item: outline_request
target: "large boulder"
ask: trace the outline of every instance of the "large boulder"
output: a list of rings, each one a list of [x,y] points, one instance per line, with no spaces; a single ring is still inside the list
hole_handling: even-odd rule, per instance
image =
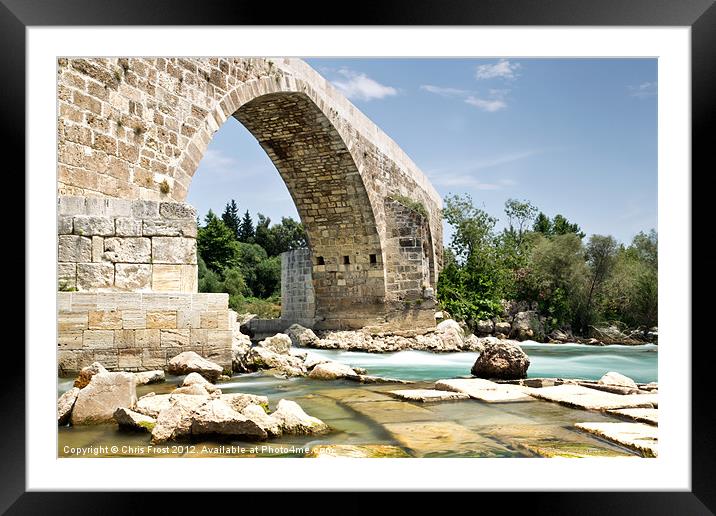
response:
[[[244,373],[249,371],[246,357],[252,346],[249,336],[242,333],[235,327],[233,332],[232,341],[232,370],[235,372]]]
[[[639,389],[635,381],[628,377],[617,372],[609,372],[602,376],[598,383],[602,385],[612,386],[627,387],[635,389]]]
[[[261,346],[268,350],[278,354],[289,354],[292,342],[291,338],[287,335],[283,333],[278,333],[259,342],[259,346]]]
[[[499,321],[494,323],[494,333],[496,337],[503,336],[504,339],[510,334],[512,326],[509,322],[503,321]]]
[[[460,334],[462,336],[465,334],[461,326],[455,320],[451,319],[446,319],[439,323],[436,327],[436,332],[441,333],[453,330]]]
[[[283,432],[281,425],[281,421],[266,412],[264,408],[258,405],[254,405],[252,404],[245,407],[241,412],[241,414],[253,422],[263,430],[266,432],[269,437],[279,437]]]
[[[120,427],[127,429],[149,432],[151,432],[157,421],[152,417],[122,407],[116,410],[113,415],[114,419]]]
[[[165,374],[163,370],[153,370],[151,371],[147,371],[135,373],[135,378],[137,385],[143,385],[156,383],[160,383],[165,381]]]
[[[247,355],[247,363],[249,370],[253,371],[267,369],[273,370],[280,374],[288,376],[303,376],[307,373],[303,362],[300,358],[285,354],[276,353],[261,346],[256,346],[251,349]]]
[[[478,357],[471,370],[472,375],[482,378],[507,379],[520,379],[526,377],[528,368],[530,363],[529,357],[525,354],[519,346],[513,343],[503,341],[498,343],[487,344],[484,350]]]
[[[464,351],[479,352],[483,352],[485,345],[485,339],[478,338],[476,335],[472,334],[464,338],[463,345],[460,349]],[[488,338],[494,338],[493,336]]]
[[[356,371],[344,364],[332,361],[320,363],[314,366],[309,375],[309,378],[323,380],[333,380],[348,377],[353,377],[357,376]]]
[[[475,328],[475,332],[480,336],[484,336],[491,335],[494,330],[494,322],[488,319],[486,320],[479,320],[474,323]]]
[[[169,406],[161,410],[156,417],[156,423],[152,431],[152,443],[156,444],[187,437],[191,435],[192,420],[191,416],[195,410],[208,401],[207,397],[179,395],[171,397]]]
[[[521,341],[526,340],[542,340],[544,337],[544,326],[541,319],[536,311],[529,310],[531,311],[518,312],[514,317],[511,327],[510,337]]]
[[[60,396],[57,403],[57,409],[58,425],[64,425],[69,422],[72,410],[80,391],[79,387],[73,387]]]
[[[251,405],[256,405],[260,407],[265,411],[268,410],[268,398],[264,396],[242,393],[230,393],[228,394],[221,394],[220,399],[225,402],[237,412],[243,412],[245,408]]]
[[[158,394],[151,392],[137,399],[136,407],[136,411],[140,413],[151,417],[156,418],[162,410],[170,407],[172,403],[172,396],[169,394]]]
[[[197,372],[211,382],[216,381],[221,375],[223,371],[222,367],[202,357],[195,352],[191,351],[179,353],[168,362],[168,373],[176,375],[186,375],[192,372]]]
[[[191,421],[191,435],[198,435],[210,434],[215,435],[238,436],[249,439],[262,440],[267,438],[267,432],[256,423],[232,408],[226,403],[220,399],[211,399],[194,410],[190,417]]]
[[[193,385],[183,386],[173,390],[170,394],[175,395],[190,395],[208,397],[210,393],[203,385],[199,384],[191,384]]]
[[[88,385],[94,375],[101,373],[108,373],[107,369],[99,362],[95,362],[89,366],[82,368],[74,381],[73,386],[81,389]]]
[[[187,387],[195,385],[199,385],[203,387],[208,393],[217,392],[218,390],[219,394],[221,391],[218,387],[211,383],[202,376],[196,372],[192,372],[185,377],[182,384],[182,387]]]
[[[281,399],[278,404],[276,410],[272,415],[279,423],[283,432],[293,434],[305,434],[310,435],[327,433],[330,430],[327,424],[317,418],[307,415],[297,403],[289,400]]]
[[[116,409],[122,407],[133,409],[137,402],[135,377],[133,373],[119,372],[96,373],[91,379],[88,385],[80,391],[72,410],[71,421],[73,425],[99,424],[113,421],[113,416]]]
[[[286,334],[290,337],[293,346],[302,347],[310,347],[316,344],[319,340],[315,333],[310,329],[298,324],[293,324],[286,330]]]

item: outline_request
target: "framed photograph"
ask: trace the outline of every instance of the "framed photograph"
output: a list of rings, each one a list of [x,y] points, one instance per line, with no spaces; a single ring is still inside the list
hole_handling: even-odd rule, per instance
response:
[[[531,491],[515,499],[533,512],[535,495],[551,513],[600,513],[711,514],[714,506],[713,469],[704,351],[691,345],[691,170],[714,162],[707,148],[714,98],[716,11],[711,1],[628,4],[489,2],[383,4],[384,12],[357,12],[352,27],[324,14],[314,21],[291,7],[276,13],[259,6],[163,5],[14,2],[2,1],[4,98],[8,148],[26,148],[27,223],[25,376],[15,371],[4,399],[14,422],[5,429],[2,509],[16,514],[119,507],[127,491]]]

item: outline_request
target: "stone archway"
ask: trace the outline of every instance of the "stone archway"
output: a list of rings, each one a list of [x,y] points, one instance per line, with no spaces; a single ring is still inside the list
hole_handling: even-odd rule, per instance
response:
[[[100,197],[183,203],[195,172],[213,134],[232,115],[249,129],[272,159],[288,187],[308,232],[313,257],[312,269],[318,315],[328,328],[354,327],[403,319],[405,310],[415,310],[414,300],[431,300],[442,261],[441,200],[426,178],[398,146],[309,66],[297,59],[180,59],[59,59],[59,196]],[[192,290],[190,275],[196,261],[185,258],[192,253],[191,232],[163,221],[158,234],[141,234],[153,240],[132,243],[150,248],[149,261],[141,264],[151,276],[151,290]],[[120,265],[117,261],[105,290],[142,290],[135,281],[116,282]],[[181,246],[184,256],[160,256],[171,263],[161,264],[155,260],[155,249]],[[113,233],[111,243],[119,250],[114,256],[128,256],[126,242]],[[139,269],[122,265],[121,274],[135,273]],[[150,216],[140,224],[157,229]],[[175,242],[164,241],[162,231],[168,231]],[[154,280],[162,274],[171,276],[169,280]],[[68,252],[71,261],[79,253]],[[107,256],[106,241],[101,258]],[[110,265],[102,264],[108,276]],[[79,279],[79,264],[73,269]]]

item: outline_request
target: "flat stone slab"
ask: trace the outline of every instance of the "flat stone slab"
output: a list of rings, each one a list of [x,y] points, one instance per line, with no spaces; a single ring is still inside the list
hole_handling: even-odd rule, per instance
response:
[[[376,402],[373,401],[349,403],[349,407],[379,424],[394,423],[400,423],[412,421],[427,421],[435,419],[437,415],[431,411],[416,405],[397,400]]]
[[[422,422],[394,423],[383,425],[396,441],[413,452],[418,457],[451,455],[449,456],[483,457],[498,457],[513,456],[514,452],[494,440],[482,436],[459,424],[448,421],[424,421]]]
[[[476,379],[456,379],[440,380],[435,383],[435,389],[440,390],[462,393],[466,394],[472,398],[487,402],[501,402],[526,401],[532,399],[527,393],[526,388],[521,386],[508,384],[500,384],[488,380],[475,378]]]
[[[605,410],[627,408],[653,408],[656,401],[656,395],[620,395],[576,385],[565,385],[528,390],[530,395],[537,398],[555,402],[572,407],[595,410]]]
[[[390,445],[342,445],[321,445],[313,446],[306,456],[312,458],[407,458],[411,456],[406,451],[399,447]]]
[[[658,409],[642,408],[631,408],[627,409],[608,410],[608,414],[612,414],[639,422],[654,425],[658,425]]]
[[[658,432],[658,428],[654,426],[641,423],[576,423],[574,426],[580,430],[592,434],[640,453],[645,457],[655,457],[658,455],[657,450],[659,443]]]
[[[404,390],[388,391],[393,395],[401,399],[410,401],[427,402],[451,401],[468,399],[471,397],[464,393],[441,390],[425,389],[406,389]]]

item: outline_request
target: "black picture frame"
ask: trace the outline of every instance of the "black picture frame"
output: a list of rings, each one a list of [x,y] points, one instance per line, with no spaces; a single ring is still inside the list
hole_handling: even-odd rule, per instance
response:
[[[279,6],[270,2],[159,0],[0,0],[0,95],[4,150],[24,148],[25,126],[25,29],[30,26],[106,25],[347,25],[450,25],[647,26],[691,26],[692,116],[692,182],[715,168],[712,127],[716,112],[716,7],[713,0],[443,0],[385,0],[374,5],[339,5],[321,0],[289,3]],[[683,342],[671,344],[692,348],[692,490],[688,492],[629,492],[479,493],[479,507],[503,506],[508,495],[510,509],[553,514],[713,514],[716,509],[716,441],[712,434],[715,418],[709,394],[710,345],[692,347],[690,334]],[[5,386],[0,391],[0,403],[5,421],[0,448],[0,510],[9,514],[102,514],[150,512],[154,506],[168,508],[162,495],[146,493],[136,498],[125,493],[25,492],[26,467],[25,410],[25,356],[18,350],[13,369],[5,372]],[[191,493],[174,493],[172,505],[179,511]],[[17,152],[15,170],[25,170],[24,153]],[[225,498],[213,493],[216,505],[228,509]],[[310,503],[306,496],[295,495],[299,504]],[[414,500],[421,501],[427,493],[415,493]],[[24,191],[24,180],[15,191]]]

